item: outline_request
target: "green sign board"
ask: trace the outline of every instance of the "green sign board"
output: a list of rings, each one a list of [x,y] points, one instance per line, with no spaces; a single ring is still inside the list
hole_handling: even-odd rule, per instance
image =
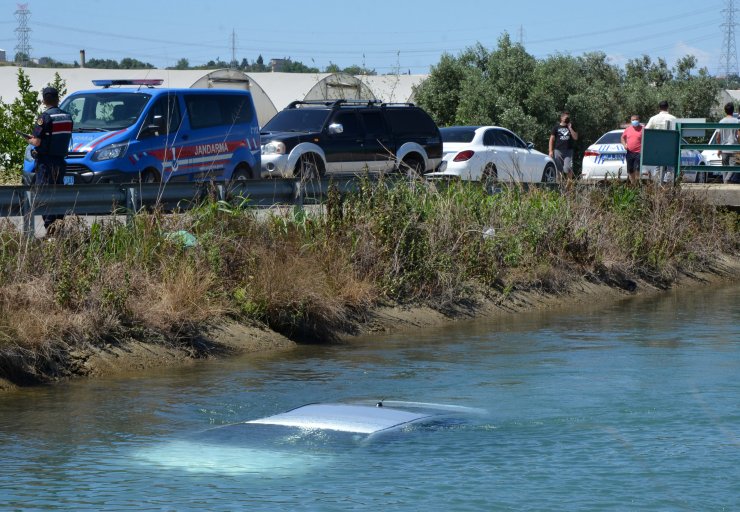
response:
[[[679,152],[680,135],[678,130],[665,130],[643,129],[642,152],[641,161],[642,165],[653,166],[675,166],[677,162],[677,156]]]

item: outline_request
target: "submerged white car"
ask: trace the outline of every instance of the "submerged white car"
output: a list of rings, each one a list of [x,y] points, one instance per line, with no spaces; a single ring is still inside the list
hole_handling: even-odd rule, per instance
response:
[[[361,450],[375,443],[405,441],[413,442],[414,437],[421,434],[472,425],[489,416],[486,410],[455,405],[383,400],[348,403],[324,403],[310,404],[277,414],[237,423],[226,424],[180,438],[137,448],[133,453],[132,459],[141,463],[191,472],[239,474],[271,474],[288,475],[321,471],[322,466],[332,463],[335,456],[342,456],[353,450]]]
[[[533,143],[526,143],[517,135],[506,128],[495,126],[454,126],[440,129],[443,143],[443,161],[435,172],[427,173],[425,177],[433,179],[456,178],[464,180],[492,180],[512,182],[555,182],[556,173],[554,161],[548,156],[534,149]]]
[[[585,181],[600,181],[614,179],[626,180],[628,176],[626,164],[626,150],[621,142],[621,136],[624,130],[619,129],[610,131],[603,135],[584,152],[582,167],[581,179]],[[706,161],[701,152],[694,150],[681,150],[681,165],[706,165]],[[640,173],[641,179],[657,179],[657,168],[653,166],[643,166]],[[698,181],[703,180],[704,173],[689,172],[684,174],[684,181]],[[664,177],[664,181],[672,179],[672,173],[668,172]]]

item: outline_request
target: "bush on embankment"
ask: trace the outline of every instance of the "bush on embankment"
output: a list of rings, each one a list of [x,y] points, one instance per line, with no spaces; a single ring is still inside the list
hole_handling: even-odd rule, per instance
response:
[[[478,184],[454,184],[438,187],[423,183],[393,185],[366,182],[354,194],[342,199],[332,194],[323,211],[278,210],[266,216],[251,208],[212,202],[181,215],[139,214],[128,224],[112,220],[91,226],[69,217],[55,240],[27,239],[8,221],[0,230],[0,376],[15,382],[30,382],[65,373],[68,355],[76,346],[115,344],[133,337],[188,344],[205,325],[227,318],[263,323],[294,338],[310,340],[350,327],[371,305],[402,302],[443,308],[481,292],[499,296],[514,288],[535,287],[549,291],[564,291],[569,281],[585,276],[621,286],[627,277],[639,277],[666,286],[681,272],[708,268],[723,254],[736,254],[740,243],[737,213],[721,213],[674,188],[629,188],[623,185],[565,190],[505,188],[500,194],[487,195]],[[198,241],[189,244],[188,233]]]

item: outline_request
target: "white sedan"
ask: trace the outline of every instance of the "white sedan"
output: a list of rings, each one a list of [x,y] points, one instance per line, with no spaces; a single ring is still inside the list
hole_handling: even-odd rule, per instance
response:
[[[532,143],[527,144],[518,136],[506,128],[495,126],[455,126],[440,129],[443,143],[443,161],[435,172],[425,174],[425,177],[433,179],[456,178],[464,180],[488,180],[530,182],[554,182],[556,174],[554,161],[546,155],[535,150]]]
[[[621,142],[621,136],[624,130],[620,129],[607,132],[586,150],[583,157],[581,179],[585,181],[599,181],[611,179],[627,180],[626,151]],[[681,165],[706,165],[706,161],[701,152],[694,150],[681,150]],[[655,179],[657,168],[652,166],[643,166],[640,174],[642,179]],[[704,173],[687,173],[683,176],[690,181],[700,181]],[[672,179],[672,173],[666,173],[664,180]]]

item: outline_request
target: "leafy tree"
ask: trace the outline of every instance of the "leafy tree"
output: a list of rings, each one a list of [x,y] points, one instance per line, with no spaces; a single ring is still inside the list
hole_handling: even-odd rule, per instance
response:
[[[27,54],[23,52],[17,52],[14,57],[14,62],[19,64],[26,63],[30,61],[30,56]]]
[[[287,58],[282,69],[283,72],[296,73],[319,73],[319,69],[315,67],[310,67],[306,65],[301,62],[295,62]]]
[[[123,69],[153,69],[154,67],[152,64],[143,62],[133,58],[123,58],[120,62],[119,66]]]
[[[185,70],[190,69],[189,59],[185,58],[180,58],[174,67],[174,69],[179,70]]]
[[[6,183],[17,183],[22,170],[27,141],[16,133],[16,130],[26,133],[31,132],[39,115],[39,102],[40,92],[32,89],[30,79],[23,70],[19,68],[17,76],[18,97],[12,102],[8,104],[0,102],[0,159],[0,169],[2,176],[2,181]],[[55,87],[59,92],[60,100],[67,94],[66,82],[56,72],[53,79],[47,86]]]
[[[361,75],[374,76],[378,74],[374,69],[369,69],[363,66],[356,65],[352,65],[347,67],[342,70],[342,72],[352,75]]]
[[[39,93],[33,90],[28,76],[22,69],[18,69],[17,82],[19,93],[18,97],[10,104],[0,103],[0,147],[2,151],[0,155],[0,162],[4,182],[17,182],[17,178],[22,170],[24,154],[27,144],[27,140],[17,135],[16,130],[26,133],[31,131],[39,114]]]
[[[325,72],[328,73],[337,73],[341,72],[341,68],[336,64],[335,64],[330,61],[329,65],[325,68]]]
[[[446,126],[455,124],[457,119],[457,112],[460,101],[462,84],[469,72],[468,68],[456,58],[445,52],[438,64],[432,67],[429,78],[415,88],[415,95],[418,103],[426,109],[439,125]]]
[[[268,67],[264,64],[264,60],[261,54],[260,54],[256,60],[254,67],[256,68],[251,71],[258,72],[263,72],[268,71]]]

